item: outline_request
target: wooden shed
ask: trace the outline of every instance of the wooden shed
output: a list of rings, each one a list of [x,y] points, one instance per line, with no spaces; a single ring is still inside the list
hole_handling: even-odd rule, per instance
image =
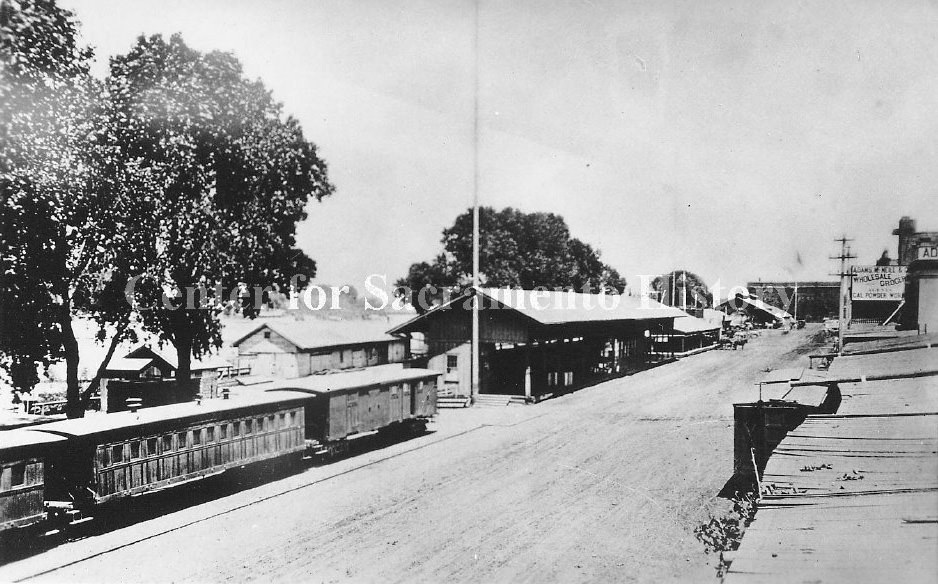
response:
[[[404,362],[409,356],[407,341],[383,332],[384,322],[310,319],[296,322],[263,322],[231,344],[238,349],[240,363],[251,366],[251,374],[281,378],[295,378],[325,371],[357,368]]]
[[[527,399],[538,399],[569,391],[643,368],[650,362],[651,336],[671,329],[674,318],[685,316],[684,312],[649,299],[619,295],[594,295],[569,292],[498,289],[470,289],[463,294],[393,329],[388,333],[404,337],[422,332],[428,348],[425,366],[443,373],[443,395],[469,396],[471,380],[471,297],[478,293],[480,300],[480,393],[523,396]]]

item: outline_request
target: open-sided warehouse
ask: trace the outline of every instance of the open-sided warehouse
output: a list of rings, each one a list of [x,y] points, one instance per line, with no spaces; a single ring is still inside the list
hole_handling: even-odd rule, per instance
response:
[[[674,319],[685,316],[684,312],[648,299],[626,296],[581,294],[571,292],[477,289],[480,299],[480,393],[516,395],[535,399],[575,389],[642,368],[650,361],[652,336],[671,330]],[[428,348],[427,367],[442,372],[446,391],[456,395],[469,395],[471,382],[471,299],[475,289],[471,290],[388,332],[395,335],[423,334]]]

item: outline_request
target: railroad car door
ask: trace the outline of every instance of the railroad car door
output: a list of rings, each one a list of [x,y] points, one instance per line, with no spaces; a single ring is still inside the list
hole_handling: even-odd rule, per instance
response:
[[[404,401],[403,394],[400,387],[396,385],[391,385],[389,389],[390,395],[390,402],[389,413],[390,421],[392,422],[401,420],[404,415]]]
[[[347,429],[348,433],[357,432],[360,426],[359,398],[358,393],[353,391],[347,394]]]
[[[414,412],[414,394],[410,383],[404,383],[402,386],[403,400],[402,398],[403,416],[404,419],[408,419],[412,417]]]

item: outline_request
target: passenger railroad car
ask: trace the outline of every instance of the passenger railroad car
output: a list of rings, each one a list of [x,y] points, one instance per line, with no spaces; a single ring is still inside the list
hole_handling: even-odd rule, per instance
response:
[[[25,429],[15,429],[0,432],[0,531],[16,527],[23,527],[43,520],[46,516],[44,503],[45,499],[46,461],[54,448],[63,446],[67,439],[61,437],[32,431]]]
[[[51,492],[52,499],[82,503],[100,503],[124,496],[139,494],[218,473],[230,468],[281,457],[301,456],[305,448],[302,396],[254,394],[228,400],[217,399],[171,405],[56,422],[35,427],[31,432],[68,439],[51,459],[54,470],[60,481]]]

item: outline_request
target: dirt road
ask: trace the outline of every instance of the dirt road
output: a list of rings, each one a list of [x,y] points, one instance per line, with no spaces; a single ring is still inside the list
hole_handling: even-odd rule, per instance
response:
[[[297,474],[278,481],[97,536],[62,544],[45,552],[0,568],[0,582],[38,574],[38,581],[181,581],[452,582],[711,581],[714,577],[713,561],[693,535],[693,528],[728,505],[716,496],[732,473],[732,402],[756,399],[754,383],[769,368],[806,364],[805,352],[814,328],[784,334],[769,330],[741,351],[712,351],[533,406],[443,411],[434,434]]]

